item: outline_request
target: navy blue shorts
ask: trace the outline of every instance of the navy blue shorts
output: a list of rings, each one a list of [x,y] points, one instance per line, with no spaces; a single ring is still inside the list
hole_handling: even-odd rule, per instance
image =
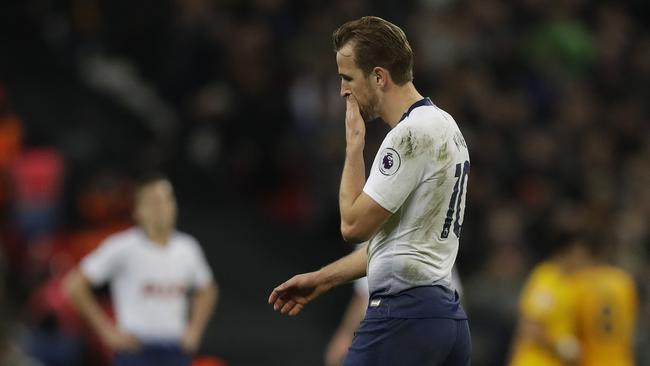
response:
[[[459,303],[458,295],[450,290],[439,286],[427,286],[407,290],[395,296],[379,297],[372,297],[365,318],[356,333],[343,365],[348,366],[466,366],[470,364],[471,348],[470,332],[467,318]]]
[[[131,352],[115,353],[113,360],[113,366],[190,366],[191,358],[178,344],[172,343],[143,343],[140,349],[135,352]]]

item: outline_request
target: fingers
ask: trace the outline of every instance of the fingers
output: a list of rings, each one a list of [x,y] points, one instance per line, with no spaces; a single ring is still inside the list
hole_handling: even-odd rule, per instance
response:
[[[268,302],[269,304],[273,304],[279,297],[280,296],[280,292],[277,291],[277,289],[274,289],[271,293],[269,297]]]
[[[281,295],[276,297],[272,303],[274,311],[279,311],[283,315],[295,316],[301,311],[304,306],[303,304],[299,303],[293,298],[285,298]]]
[[[276,311],[281,310],[285,304],[285,300],[281,297],[279,297],[275,302],[273,305],[273,309]]]
[[[355,115],[359,113],[359,108],[358,103],[356,99],[353,95],[348,95],[346,98],[346,113],[349,115]]]
[[[289,312],[288,315],[291,316],[295,316],[299,314],[302,309],[303,309],[304,305],[297,303],[296,304]]]
[[[273,289],[268,299],[268,303],[273,306],[274,311],[278,311],[284,315],[295,316],[301,311],[304,306],[305,298],[299,291],[304,288],[304,275],[297,275]]]
[[[280,310],[285,304],[285,300],[281,297],[284,295],[285,291],[288,286],[287,283],[290,281],[287,281],[278,286],[274,288],[269,297],[268,302],[271,305],[273,305],[273,309],[276,311]]]
[[[292,280],[289,280],[274,288],[268,299],[268,303],[271,304],[275,303],[282,295],[286,290],[289,286],[289,284],[288,283]]]
[[[280,310],[280,313],[284,315],[288,314],[293,308],[296,304],[297,303],[293,300],[288,300]]]
[[[347,137],[359,137],[365,135],[365,123],[361,111],[360,107],[357,100],[353,95],[349,95],[346,99],[346,117],[345,115],[346,132],[348,133]]]

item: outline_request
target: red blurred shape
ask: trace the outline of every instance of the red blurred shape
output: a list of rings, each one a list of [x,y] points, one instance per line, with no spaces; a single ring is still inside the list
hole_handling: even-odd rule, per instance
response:
[[[61,189],[64,171],[64,163],[63,158],[57,150],[50,148],[39,148],[26,151],[18,158],[14,166],[13,175],[15,185],[16,199],[19,202],[40,203],[51,202],[57,199]]]

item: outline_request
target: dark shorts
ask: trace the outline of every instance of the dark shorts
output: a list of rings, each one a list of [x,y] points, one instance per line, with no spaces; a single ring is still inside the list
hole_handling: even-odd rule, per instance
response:
[[[365,318],[355,334],[353,342],[343,365],[349,366],[465,366],[470,364],[471,342],[468,322],[464,312],[460,306],[457,294],[440,286],[412,288],[394,296],[384,297],[372,297]]]
[[[115,353],[113,360],[113,366],[189,366],[191,362],[189,355],[177,344],[173,343],[144,343],[140,349],[136,352],[130,353]]]

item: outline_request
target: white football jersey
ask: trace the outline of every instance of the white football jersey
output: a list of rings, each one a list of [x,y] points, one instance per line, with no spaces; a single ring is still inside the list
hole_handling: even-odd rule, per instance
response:
[[[370,241],[368,248],[368,278],[370,293],[374,295],[391,295],[413,287],[431,285],[442,285],[451,288],[451,272],[458,250],[464,211],[470,164],[467,145],[456,123],[452,117],[426,98],[415,103],[385,138],[376,156],[363,191],[380,205],[393,214]]]
[[[80,267],[83,274],[95,285],[109,283],[116,314],[118,327],[123,331],[142,340],[157,341],[174,341],[180,339],[186,327],[188,312],[188,291],[193,288],[201,288],[212,282],[212,273],[206,261],[200,246],[193,237],[176,231],[167,244],[162,246],[149,240],[140,228],[132,228],[108,237],[98,248],[82,260]]]

